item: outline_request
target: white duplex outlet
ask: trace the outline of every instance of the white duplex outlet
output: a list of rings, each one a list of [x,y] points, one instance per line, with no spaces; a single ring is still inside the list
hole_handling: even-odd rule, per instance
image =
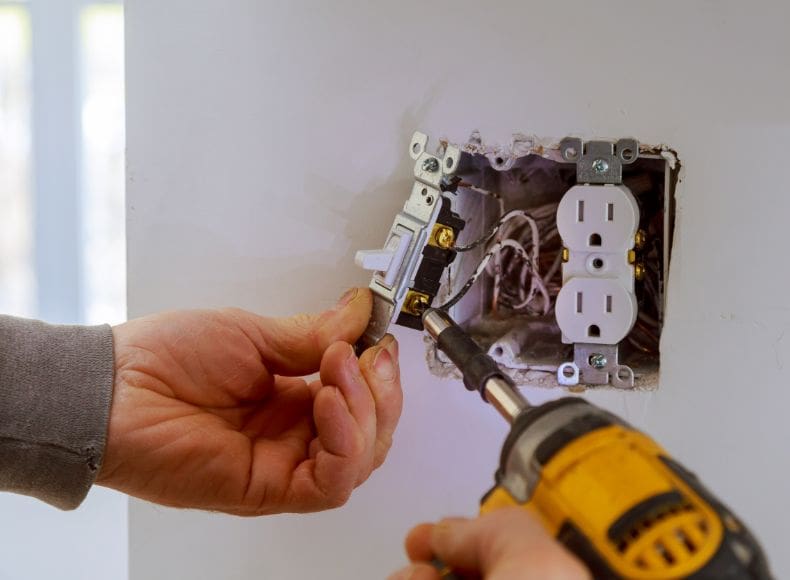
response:
[[[557,210],[557,227],[567,251],[563,272],[563,286],[557,298],[556,317],[565,343],[581,343],[615,345],[624,339],[632,329],[638,313],[638,307],[634,289],[634,267],[629,259],[639,222],[639,207],[633,195],[627,187],[618,185],[577,185],[569,190],[562,199]]]

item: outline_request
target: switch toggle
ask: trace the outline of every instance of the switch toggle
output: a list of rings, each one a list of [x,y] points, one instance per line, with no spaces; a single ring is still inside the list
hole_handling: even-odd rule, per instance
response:
[[[384,285],[390,288],[394,285],[413,238],[413,232],[399,225],[390,236],[382,250],[363,250],[356,252],[355,263],[364,269],[377,272],[376,279]]]

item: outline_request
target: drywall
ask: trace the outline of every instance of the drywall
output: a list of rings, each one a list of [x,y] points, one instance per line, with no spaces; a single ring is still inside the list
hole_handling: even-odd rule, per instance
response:
[[[0,512],[3,524],[0,528],[0,580],[123,580],[127,578],[128,557],[127,548],[127,531],[128,525],[126,496],[114,491],[98,487],[93,489],[77,511],[62,512],[33,498],[8,494],[0,494]]]
[[[783,547],[790,530],[788,494],[790,422],[784,417],[790,402],[790,267],[786,222],[790,211],[785,158],[790,135],[790,39],[785,30],[790,7],[783,3],[696,2],[692,3],[574,2],[326,2],[186,1],[127,1],[129,309],[132,316],[168,308],[231,304],[276,314],[327,307],[346,286],[368,281],[352,264],[355,249],[378,246],[411,185],[411,165],[405,150],[413,129],[461,141],[476,127],[487,141],[506,141],[514,130],[544,135],[625,136],[676,146],[685,162],[660,392],[647,395],[608,393],[593,396],[657,436],[740,512],[762,538],[779,577],[790,576],[790,555]],[[401,330],[406,406],[390,461],[341,510],[313,516],[252,519],[167,510],[133,500],[130,515],[131,579],[380,578],[403,561],[400,539],[412,523],[446,514],[471,513],[490,480],[503,430],[495,415],[454,383],[436,381],[424,367],[420,336]]]

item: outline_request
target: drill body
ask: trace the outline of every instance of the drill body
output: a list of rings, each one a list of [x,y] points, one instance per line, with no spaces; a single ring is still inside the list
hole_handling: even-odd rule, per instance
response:
[[[579,398],[565,398],[532,408],[497,365],[443,311],[429,310],[424,317],[425,327],[437,343],[462,372],[467,389],[479,391],[511,424],[511,431],[504,444],[494,487],[481,501],[481,513],[517,504],[528,510],[543,523],[545,528],[584,562],[596,579],[666,580],[680,578],[730,580],[771,578],[762,549],[742,522],[701,484],[697,477],[677,463],[657,443],[616,416]]]

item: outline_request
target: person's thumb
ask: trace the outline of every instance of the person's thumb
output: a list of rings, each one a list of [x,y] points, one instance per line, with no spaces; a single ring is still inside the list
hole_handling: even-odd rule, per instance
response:
[[[318,371],[323,354],[330,345],[339,341],[354,343],[362,335],[369,321],[372,308],[372,294],[367,288],[352,288],[344,294],[333,308],[319,314],[301,314],[287,318],[272,318],[260,316],[244,311],[245,325],[251,327],[248,336],[255,343],[268,370],[274,374],[293,376],[307,375]]]

